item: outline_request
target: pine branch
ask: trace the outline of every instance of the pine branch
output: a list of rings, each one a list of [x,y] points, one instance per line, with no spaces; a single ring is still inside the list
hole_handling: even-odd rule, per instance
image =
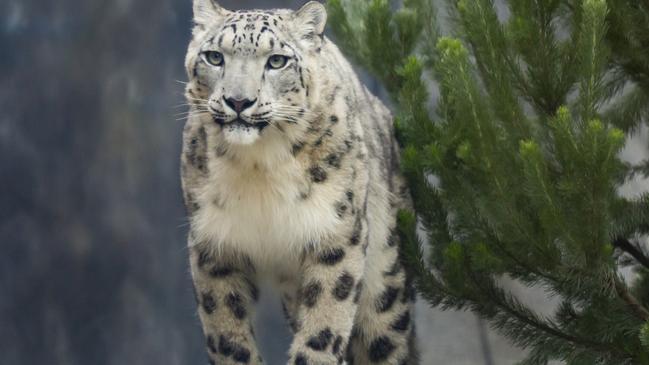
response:
[[[514,298],[509,298],[509,303],[503,296],[503,290],[493,285],[485,285],[484,280],[481,280],[477,274],[470,269],[471,264],[467,262],[467,270],[475,288],[483,293],[483,300],[486,302],[492,302],[497,305],[500,309],[519,321],[527,325],[537,329],[553,337],[559,338],[574,344],[582,346],[594,351],[600,352],[602,351],[616,353],[621,351],[609,343],[598,342],[585,338],[578,337],[564,332],[552,324],[541,321],[538,317],[527,314],[520,309],[526,308]]]
[[[645,193],[638,198],[633,200],[622,200],[618,202],[619,207],[616,215],[610,225],[611,241],[614,241],[621,237],[623,238],[631,236],[635,234],[645,234],[649,233],[649,194]]]
[[[641,337],[641,342],[646,351],[649,353],[649,322],[645,324],[641,330],[640,339]]]
[[[633,133],[649,116],[649,0],[506,0],[511,15],[503,22],[496,13],[493,0],[447,0],[453,19],[450,30],[437,33],[432,0],[404,0],[397,10],[391,0],[330,0],[337,12],[331,20],[342,23],[333,29],[348,39],[345,47],[382,82],[394,100],[397,112],[396,130],[402,147],[402,166],[414,199],[417,215],[400,214],[399,226],[403,236],[402,258],[423,298],[435,307],[473,310],[530,355],[520,364],[545,365],[551,360],[561,360],[571,365],[649,365],[646,349],[649,342],[649,296],[645,295],[649,280],[649,254],[625,237],[649,232],[649,194],[633,200],[620,197],[615,191],[629,175],[645,171],[621,162],[618,157],[627,133]],[[503,274],[563,299],[563,305],[552,318],[541,317],[494,281]],[[616,273],[623,260],[614,260],[616,247],[641,267],[641,278],[631,291]],[[429,70],[439,83],[440,98],[434,114],[430,112],[429,86],[422,76]],[[424,227],[432,254],[425,259],[415,230],[418,223]],[[430,186],[431,174],[438,180]]]
[[[618,248],[629,254],[639,263],[646,268],[649,269],[649,259],[639,247],[637,247],[625,238],[619,238],[613,241],[613,245]]]
[[[604,118],[618,128],[626,132],[636,132],[645,118],[649,117],[649,89],[644,89],[638,86],[634,86],[627,92],[604,113]]]
[[[620,297],[627,305],[637,317],[646,322],[649,321],[649,312],[627,289],[626,285],[617,278],[615,278],[614,283],[616,291]]]

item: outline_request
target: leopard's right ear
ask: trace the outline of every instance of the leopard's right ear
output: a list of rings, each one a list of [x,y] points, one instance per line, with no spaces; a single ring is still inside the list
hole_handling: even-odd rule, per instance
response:
[[[209,25],[219,21],[227,15],[228,11],[219,5],[216,0],[193,0],[193,6],[194,20],[195,26],[201,30],[206,29]]]

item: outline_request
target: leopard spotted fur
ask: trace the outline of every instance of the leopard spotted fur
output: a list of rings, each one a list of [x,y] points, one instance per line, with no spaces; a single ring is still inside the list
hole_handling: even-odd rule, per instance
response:
[[[415,364],[413,313],[414,291],[399,260],[396,211],[409,207],[406,188],[399,173],[398,147],[393,136],[392,117],[387,108],[365,88],[336,46],[323,35],[327,14],[321,3],[310,2],[299,10],[227,11],[212,0],[194,0],[194,28],[186,59],[189,80],[185,93],[191,110],[184,131],[182,161],[182,184],[190,221],[189,245],[191,270],[211,364],[262,364],[249,320],[258,295],[258,280],[271,279],[281,291],[285,312],[294,334],[289,364]]]

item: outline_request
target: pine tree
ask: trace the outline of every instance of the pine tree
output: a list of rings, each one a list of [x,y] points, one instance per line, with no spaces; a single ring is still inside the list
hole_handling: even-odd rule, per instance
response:
[[[546,364],[553,359],[569,364],[649,364],[649,253],[640,243],[649,230],[649,193],[625,199],[616,190],[631,178],[649,175],[649,163],[634,167],[618,158],[627,138],[649,120],[649,0],[506,0],[506,14],[499,13],[492,0],[448,0],[442,5],[451,18],[446,26],[432,0],[330,0],[328,4],[333,31],[346,54],[377,77],[391,96],[396,114],[396,128],[402,148],[402,165],[412,193],[416,214],[402,212],[399,217],[404,261],[411,270],[421,296],[431,304],[445,309],[472,310],[520,347],[529,350],[523,364]],[[500,284],[505,276],[542,291],[560,302],[551,316],[538,314]],[[636,279],[631,281],[620,274],[621,267],[633,266]],[[431,96],[430,78],[440,87],[436,102]],[[422,244],[430,245],[430,254],[423,255]],[[415,232],[419,225],[425,237]]]

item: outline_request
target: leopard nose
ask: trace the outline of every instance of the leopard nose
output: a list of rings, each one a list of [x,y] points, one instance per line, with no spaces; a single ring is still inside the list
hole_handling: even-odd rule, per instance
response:
[[[225,104],[237,113],[239,114],[240,113],[254,105],[257,99],[253,100],[245,99],[240,99],[242,100],[231,98],[227,98],[224,96],[224,100]]]

